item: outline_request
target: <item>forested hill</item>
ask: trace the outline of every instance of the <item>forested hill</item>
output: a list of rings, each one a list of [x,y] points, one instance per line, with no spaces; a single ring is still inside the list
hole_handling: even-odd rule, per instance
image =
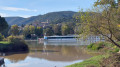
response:
[[[29,24],[37,22],[37,23],[46,22],[47,22],[48,19],[48,22],[54,24],[55,23],[68,22],[72,22],[73,20],[73,15],[77,12],[69,11],[61,11],[59,12],[53,12],[42,15],[34,16],[28,18],[16,17],[5,17],[5,18],[9,25],[14,25],[15,24],[20,25],[25,24]]]

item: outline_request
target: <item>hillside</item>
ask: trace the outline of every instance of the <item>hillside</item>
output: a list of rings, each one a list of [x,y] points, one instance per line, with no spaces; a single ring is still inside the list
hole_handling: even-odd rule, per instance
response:
[[[73,15],[77,12],[69,11],[62,11],[58,12],[53,12],[42,15],[34,16],[28,18],[16,17],[5,17],[5,18],[9,25],[18,24],[16,25],[29,24],[33,23],[38,22],[36,23],[46,22],[48,19],[48,22],[52,24],[64,22],[73,22]]]

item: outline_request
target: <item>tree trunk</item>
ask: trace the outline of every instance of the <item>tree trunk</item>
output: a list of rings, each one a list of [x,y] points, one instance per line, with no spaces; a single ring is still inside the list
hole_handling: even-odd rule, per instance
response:
[[[108,39],[115,45],[120,48],[120,45],[115,42],[115,41],[110,38]]]

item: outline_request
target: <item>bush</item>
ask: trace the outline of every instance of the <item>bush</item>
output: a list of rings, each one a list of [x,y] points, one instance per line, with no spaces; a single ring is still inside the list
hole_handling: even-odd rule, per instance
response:
[[[29,50],[28,46],[25,42],[21,36],[10,36],[5,39],[8,41],[1,41],[0,44],[0,52],[13,52],[24,51],[28,51]]]
[[[93,43],[92,43],[86,47],[89,49],[93,47],[92,46],[95,44]]]
[[[102,48],[103,48],[109,44],[105,42],[96,42],[98,43],[93,43],[87,46],[88,49],[97,50],[101,49]]]
[[[23,38],[19,36],[11,36],[7,37],[7,40],[10,42],[14,43],[18,43],[24,40],[23,39]]]
[[[106,43],[104,42],[98,42],[97,44],[102,47],[104,47]]]
[[[119,52],[119,48],[115,48],[113,52]]]
[[[26,43],[22,42],[18,42],[20,43],[0,43],[0,52],[15,52],[28,51],[29,49]]]
[[[113,49],[112,53],[113,52],[119,52],[120,49],[116,46],[112,47]]]
[[[99,50],[100,49],[99,45],[94,45],[93,47],[92,45],[92,50]]]

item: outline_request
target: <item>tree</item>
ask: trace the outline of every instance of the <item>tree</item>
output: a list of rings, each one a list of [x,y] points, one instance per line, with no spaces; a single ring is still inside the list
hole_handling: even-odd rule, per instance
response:
[[[67,22],[67,23],[69,30],[69,34],[74,34],[75,25],[75,21],[74,23],[72,22]]]
[[[1,42],[4,38],[4,37],[0,32],[0,40]]]
[[[81,23],[79,25],[81,26],[82,34],[87,35],[101,35],[109,39],[109,41],[110,41],[115,45],[120,48],[120,46],[116,41],[115,39],[117,39],[115,35],[116,33],[120,32],[120,27],[118,25],[120,24],[119,20],[120,21],[119,17],[120,15],[119,8],[116,7],[119,7],[115,5],[115,0],[97,0],[97,2],[95,4],[94,9],[90,10],[89,11],[84,13],[82,12],[80,12],[81,16],[78,18],[81,19]]]
[[[62,35],[65,35],[70,34],[70,29],[68,25],[67,24],[63,24],[61,28]]]
[[[26,25],[23,30],[23,35],[27,38],[31,38],[31,34],[34,34],[35,32],[35,27],[31,25]]]
[[[0,16],[0,33],[9,27],[8,26],[8,25],[6,21],[3,17]]]
[[[40,37],[42,37],[43,33],[43,28],[39,27],[36,27],[35,32],[36,35]]]
[[[94,5],[94,6],[103,5],[101,6],[105,5],[110,6],[112,8],[116,8],[117,5],[118,7],[118,4],[115,4],[119,2],[119,0],[97,0]],[[116,1],[117,1],[117,2],[116,3]]]
[[[53,30],[49,28],[47,28],[43,30],[45,36],[49,36],[53,35]]]
[[[10,31],[12,35],[18,35],[19,33],[19,29],[18,25],[12,25]]]
[[[61,25],[55,24],[53,27],[54,34],[57,35],[61,35]]]

